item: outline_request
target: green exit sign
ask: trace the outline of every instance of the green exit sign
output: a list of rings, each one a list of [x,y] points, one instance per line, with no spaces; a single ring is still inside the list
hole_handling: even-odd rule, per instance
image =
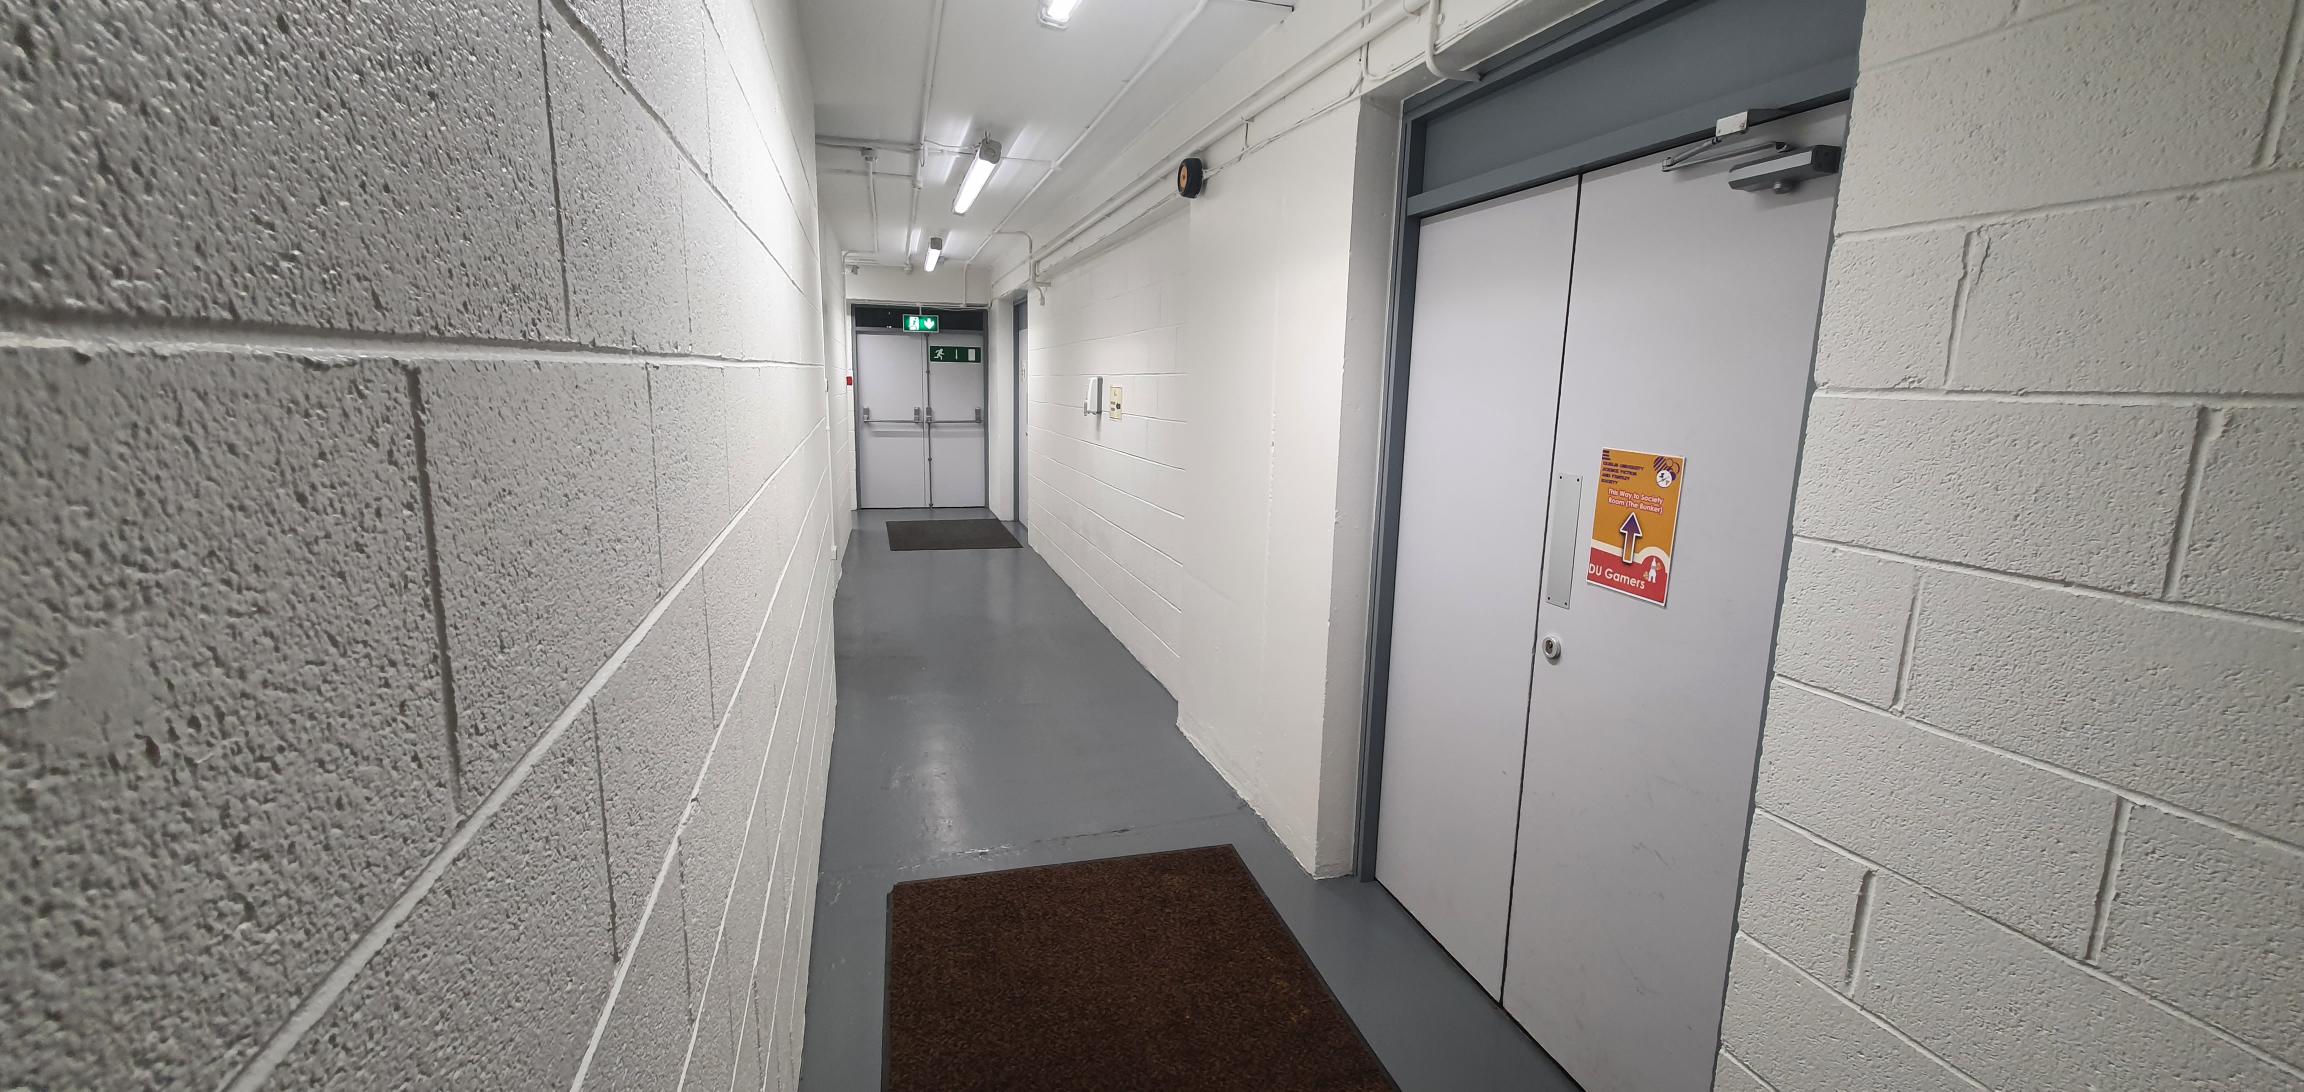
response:
[[[940,331],[940,317],[935,315],[919,314],[904,315],[904,328],[907,332],[926,333],[933,333]]]
[[[930,346],[929,351],[929,359],[931,363],[982,363],[982,350],[976,347],[962,346]]]

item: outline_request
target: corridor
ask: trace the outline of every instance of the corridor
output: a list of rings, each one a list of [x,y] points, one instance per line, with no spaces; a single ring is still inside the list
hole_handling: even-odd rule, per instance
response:
[[[2304,1092],[2304,0],[375,0],[359,3],[0,0],[0,1090],[308,1092]]]
[[[860,511],[834,610],[839,691],[809,979],[802,1087],[817,1092],[879,1087],[888,896],[892,883],[908,880],[1218,844],[1233,844],[1403,1092],[1498,1088],[1545,1092],[1575,1087],[1379,886],[1351,879],[1312,880],[1175,728],[1175,703],[1032,549],[890,552],[883,527],[891,519],[984,518],[983,509]]]

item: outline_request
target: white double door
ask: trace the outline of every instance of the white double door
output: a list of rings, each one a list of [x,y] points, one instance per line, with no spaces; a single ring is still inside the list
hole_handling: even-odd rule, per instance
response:
[[[982,507],[987,503],[987,430],[985,416],[986,379],[983,336],[965,333],[925,335],[888,331],[858,331],[856,351],[859,506],[867,508]]]
[[[1732,190],[1724,163],[1666,173],[1656,155],[1428,219],[1420,225],[1375,875],[1588,1092],[1699,1092],[1711,1085],[1837,178],[1813,179],[1789,194]],[[1586,580],[1605,569],[1593,548],[1628,529],[1594,524],[1602,450],[1673,456],[1681,470],[1666,602],[1659,605]],[[1802,145],[1843,143],[1845,107],[1825,107],[1755,130]]]

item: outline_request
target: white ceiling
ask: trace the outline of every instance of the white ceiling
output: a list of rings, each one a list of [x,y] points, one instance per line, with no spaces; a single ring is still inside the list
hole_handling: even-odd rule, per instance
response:
[[[919,261],[922,239],[942,234],[950,261],[968,257],[1003,222],[1022,219],[1017,208],[1077,141],[1080,145],[1063,173],[1075,182],[1091,173],[1098,156],[1117,152],[1186,90],[1203,80],[1287,12],[1287,7],[1258,0],[1082,0],[1069,28],[1059,31],[1038,25],[1038,0],[800,0],[801,25],[814,87],[823,205],[841,245],[856,261],[894,265]],[[1003,145],[1004,164],[966,217],[951,213],[965,150],[987,133]],[[846,140],[880,143],[870,193],[877,198],[876,232],[861,150],[833,143]],[[914,221],[913,152],[926,142]],[[1049,205],[1065,187],[1057,180],[1032,197],[1033,206]],[[1085,140],[1082,136],[1101,112],[1105,118]],[[1156,66],[1146,61],[1172,40]],[[928,100],[924,124],[921,107],[925,83]],[[931,65],[930,42],[941,17]]]

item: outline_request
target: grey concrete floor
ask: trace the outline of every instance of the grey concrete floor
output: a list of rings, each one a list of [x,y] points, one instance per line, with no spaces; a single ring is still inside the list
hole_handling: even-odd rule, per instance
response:
[[[1314,881],[1176,729],[1175,702],[1032,550],[890,552],[883,527],[889,519],[986,518],[984,510],[861,512],[836,604],[839,706],[831,759],[801,1082],[809,1092],[847,1092],[880,1087],[887,895],[897,881],[1224,843],[1232,843],[1404,1092],[1575,1089],[1571,1082],[1380,886],[1349,879]]]

